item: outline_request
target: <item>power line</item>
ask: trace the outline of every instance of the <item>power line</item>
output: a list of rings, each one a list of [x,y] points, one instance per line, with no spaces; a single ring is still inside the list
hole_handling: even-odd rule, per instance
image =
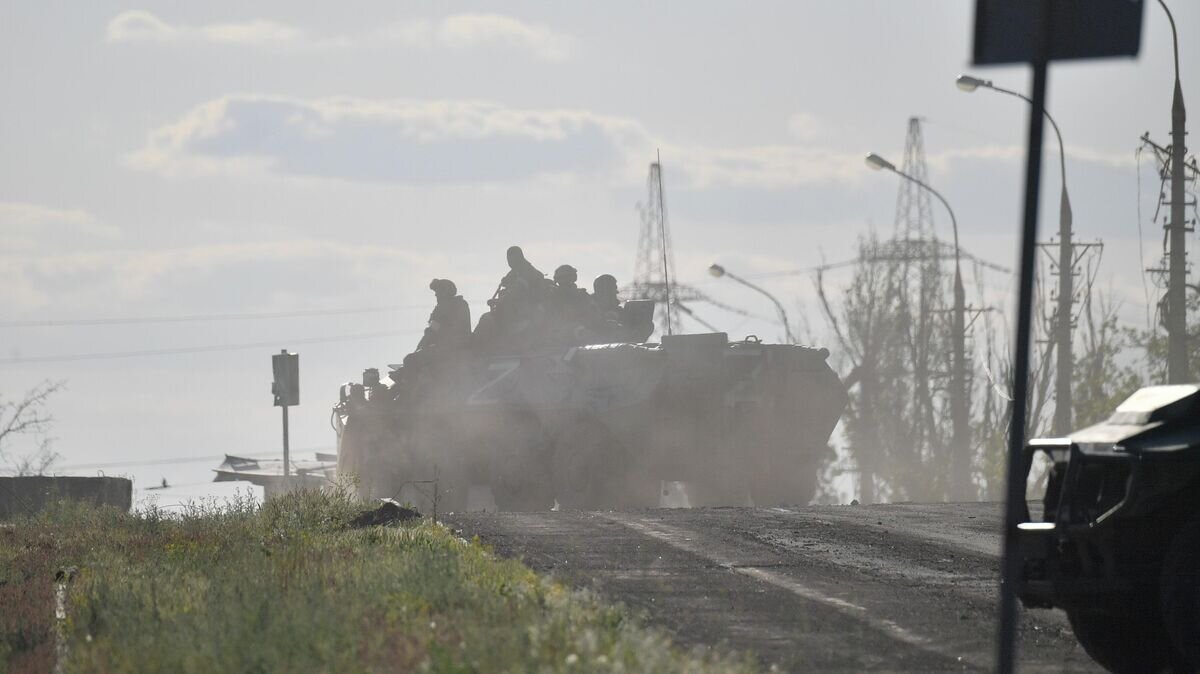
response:
[[[774,272],[769,272],[750,275],[745,276],[749,279],[765,279],[790,276],[795,276],[815,272],[825,271],[853,266],[865,262],[886,261],[891,258],[884,256],[875,256],[877,257],[863,259],[862,257],[808,267]],[[964,251],[960,251],[961,258],[972,261],[981,266],[1002,273],[1011,274],[1012,270],[1001,265],[993,263]],[[952,253],[945,251],[934,256],[945,259],[953,259]]]
[[[279,339],[268,341],[238,344],[218,345],[112,352],[5,358],[0,360],[0,365],[118,359],[170,355],[268,348],[276,348],[283,344],[298,345],[337,342],[397,336],[421,332],[421,330],[400,330],[313,338],[291,339]]]
[[[0,321],[0,328],[88,326],[219,321],[251,320],[302,317],[347,315],[417,309],[421,305],[395,305],[391,306],[345,309],[305,310],[274,312],[203,314],[168,316],[118,317],[79,319],[56,319],[13,321]]]
[[[854,259],[802,268],[772,272],[744,275],[748,279],[762,279],[800,275],[819,271],[823,271],[856,265],[862,261],[857,258]]]

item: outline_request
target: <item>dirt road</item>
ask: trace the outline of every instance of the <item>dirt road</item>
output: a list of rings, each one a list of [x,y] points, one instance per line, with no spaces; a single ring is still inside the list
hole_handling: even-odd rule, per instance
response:
[[[452,525],[493,545],[499,554],[521,558],[533,568],[646,612],[650,621],[669,630],[682,645],[722,646],[755,653],[762,661],[788,671],[952,671],[993,669],[1001,507],[995,504],[890,505],[752,509],[734,508],[624,512],[463,513],[449,518]],[[1072,637],[1063,614],[1050,611],[1029,611],[1022,614],[1020,671],[1098,671]]]

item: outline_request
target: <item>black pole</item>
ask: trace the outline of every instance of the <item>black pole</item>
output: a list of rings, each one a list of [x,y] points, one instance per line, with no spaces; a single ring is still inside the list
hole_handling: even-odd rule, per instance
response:
[[[1024,516],[1026,474],[1023,457],[1027,411],[1035,256],[1038,237],[1037,226],[1047,72],[1046,52],[1049,3],[1042,3],[1035,39],[1039,56],[1033,62],[1033,80],[1028,140],[1023,222],[1020,255],[1020,282],[1014,358],[1014,376],[1007,462],[1006,502],[1004,528],[997,672],[1009,674],[1015,671],[1017,638],[1016,631],[1018,612],[1016,586],[1021,570],[1017,549],[1017,526]]]
[[[282,406],[282,427],[283,449],[283,474],[285,478],[290,476],[289,428],[288,413],[288,405]]]

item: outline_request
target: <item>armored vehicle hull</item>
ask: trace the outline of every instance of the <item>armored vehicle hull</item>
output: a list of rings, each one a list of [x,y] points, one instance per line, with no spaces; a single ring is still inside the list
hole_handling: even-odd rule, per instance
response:
[[[1018,593],[1025,606],[1064,609],[1079,641],[1096,661],[1115,672],[1195,671],[1200,668],[1200,385],[1145,387],[1121,405],[1108,421],[1076,432],[1064,439],[1032,440],[1027,449],[1026,471],[1037,453],[1048,455],[1050,464],[1041,520],[1035,521],[1028,513],[1018,528],[1022,569]]]
[[[339,475],[356,475],[362,497],[400,497],[425,508],[452,509],[538,510],[554,507],[589,509],[658,506],[665,488],[682,492],[675,503],[692,505],[805,503],[813,497],[820,466],[830,451],[827,442],[848,400],[843,385],[826,362],[827,350],[747,341],[730,343],[723,333],[664,337],[661,344],[618,343],[543,350],[535,353],[433,362],[419,384],[345,386],[333,419],[339,442]]]

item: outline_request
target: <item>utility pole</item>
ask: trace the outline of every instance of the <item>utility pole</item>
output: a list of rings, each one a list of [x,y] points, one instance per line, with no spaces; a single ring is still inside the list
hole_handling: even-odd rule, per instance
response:
[[[1057,351],[1056,370],[1054,433],[1060,437],[1069,434],[1072,429],[1072,415],[1073,405],[1072,390],[1074,366],[1073,351],[1073,315],[1075,266],[1083,256],[1076,257],[1076,248],[1081,248],[1085,254],[1101,244],[1075,244],[1072,239],[1073,216],[1068,193],[1065,168],[1065,147],[1059,126],[1048,110],[1042,110],[1043,114],[1054,130],[1059,146],[1061,179],[1059,240],[1057,244],[1037,244],[1044,250],[1057,249],[1057,260],[1054,264],[1059,276],[1057,304],[1052,331],[1052,340]],[[1032,100],[1023,93],[997,86],[992,81],[961,74],[955,82],[959,89],[966,92],[975,92],[979,87],[1019,98],[1032,105]]]
[[[1168,15],[1173,36],[1175,75],[1172,109],[1171,176],[1171,222],[1169,230],[1170,250],[1167,299],[1166,304],[1167,311],[1166,320],[1168,335],[1168,384],[1180,384],[1189,382],[1186,309],[1186,258],[1185,245],[1186,239],[1184,173],[1186,151],[1185,140],[1186,113],[1179,74],[1178,40],[1174,19],[1164,2],[1159,2]]]
[[[1058,264],[1059,278],[1057,314],[1055,324],[1055,337],[1057,350],[1054,429],[1056,435],[1064,437],[1072,431],[1072,391],[1074,363],[1073,356],[1073,313],[1074,249],[1072,241],[1072,227],[1073,219],[1068,197],[1065,178],[1065,149],[1056,123],[1051,122],[1059,138],[1062,182],[1060,205],[1059,257]]]
[[[1159,163],[1159,177],[1170,182],[1169,219],[1164,225],[1167,234],[1166,267],[1147,270],[1166,275],[1166,295],[1159,305],[1168,340],[1167,367],[1167,384],[1189,383],[1191,379],[1188,358],[1186,304],[1187,296],[1187,272],[1186,235],[1189,230],[1185,217],[1186,187],[1186,114],[1179,72],[1178,37],[1173,17],[1163,0],[1158,1],[1166,13],[1172,29],[1175,73],[1172,107],[1171,144],[1165,148],[1151,141],[1148,132],[1141,137],[1142,142],[1153,150]],[[1160,207],[1164,203],[1165,197],[1160,190]]]

